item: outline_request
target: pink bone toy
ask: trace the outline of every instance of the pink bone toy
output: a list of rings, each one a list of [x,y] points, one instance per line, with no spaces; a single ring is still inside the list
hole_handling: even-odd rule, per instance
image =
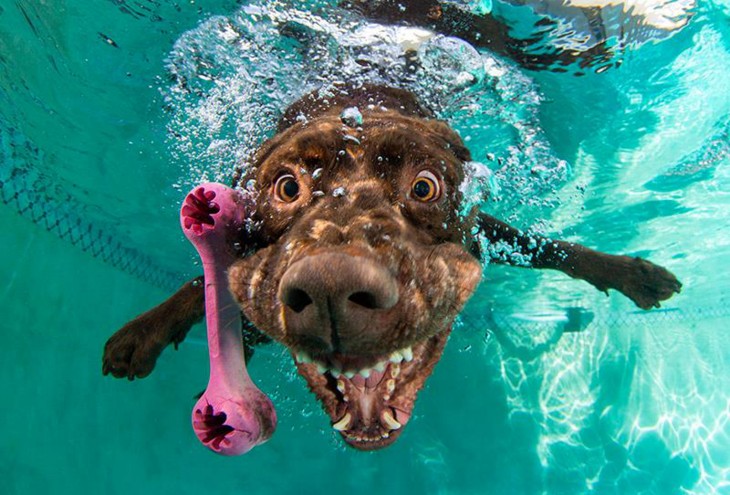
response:
[[[269,398],[256,387],[249,377],[244,357],[239,309],[228,290],[226,271],[235,259],[228,246],[239,236],[246,216],[253,209],[251,200],[234,190],[218,183],[207,183],[197,187],[187,195],[181,210],[181,225],[186,236],[198,251],[204,269],[206,316],[210,363],[210,376],[207,388],[194,407],[192,415],[193,428],[200,441],[214,452],[226,455],[239,455],[268,440],[276,427],[277,420],[275,410]]]

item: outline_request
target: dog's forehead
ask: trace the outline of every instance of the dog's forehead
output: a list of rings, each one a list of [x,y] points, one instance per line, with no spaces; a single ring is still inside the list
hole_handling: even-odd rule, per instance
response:
[[[458,136],[445,125],[438,126],[427,120],[405,116],[395,112],[382,111],[373,113],[363,112],[363,122],[356,126],[346,125],[338,115],[327,115],[313,120],[298,123],[273,138],[263,146],[256,158],[257,175],[261,179],[269,178],[283,166],[302,166],[306,168],[333,167],[341,156],[372,163],[384,163],[391,169],[397,169],[406,164],[428,163],[441,169],[444,173],[456,180],[461,176],[461,165],[463,157],[459,157],[457,150],[463,146]]]

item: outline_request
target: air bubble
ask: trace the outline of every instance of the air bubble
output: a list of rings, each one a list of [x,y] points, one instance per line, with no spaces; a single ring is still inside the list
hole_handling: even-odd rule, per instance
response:
[[[534,82],[512,63],[478,51],[464,40],[432,33],[422,28],[369,23],[345,10],[329,9],[319,14],[307,12],[291,2],[266,2],[254,0],[233,15],[212,17],[179,37],[167,59],[170,84],[165,91],[165,103],[172,116],[168,128],[173,158],[188,167],[179,181],[184,189],[204,180],[228,182],[233,163],[248,163],[262,142],[276,132],[278,120],[288,105],[315,89],[333,98],[348,87],[343,82],[357,86],[366,83],[403,89],[414,94],[419,101],[463,136],[467,136],[474,161],[494,163],[494,156],[501,157],[490,177],[476,180],[489,183],[490,194],[475,194],[469,198],[470,206],[489,200],[492,214],[515,211],[521,203],[532,209],[548,208],[546,197],[566,179],[570,168],[554,155],[539,126],[538,112],[541,97]],[[364,118],[359,107],[347,107],[339,117],[351,130],[362,126]],[[284,25],[296,26],[302,49],[292,50],[291,40],[280,28]],[[464,0],[456,3],[472,11],[489,10],[489,2]],[[403,56],[406,48],[416,51],[419,64],[415,75]],[[362,104],[363,109],[376,112],[381,106],[375,102]],[[299,113],[293,120],[306,124],[307,116]],[[240,174],[245,177],[251,171],[246,165]],[[494,190],[497,182],[503,187],[499,194]],[[538,165],[539,174],[529,173]]]
[[[363,124],[363,117],[361,113],[357,107],[348,107],[343,110],[340,116],[341,121],[348,127],[355,128]]]

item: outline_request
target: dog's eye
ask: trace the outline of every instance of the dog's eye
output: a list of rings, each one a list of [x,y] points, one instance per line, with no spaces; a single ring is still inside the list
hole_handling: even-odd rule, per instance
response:
[[[278,199],[287,203],[292,202],[297,199],[300,190],[299,185],[294,176],[290,175],[283,175],[277,179],[274,189]]]
[[[437,200],[440,196],[440,190],[439,181],[434,174],[429,171],[425,170],[420,172],[413,181],[411,185],[411,193],[413,197],[419,201],[426,202],[431,202]]]

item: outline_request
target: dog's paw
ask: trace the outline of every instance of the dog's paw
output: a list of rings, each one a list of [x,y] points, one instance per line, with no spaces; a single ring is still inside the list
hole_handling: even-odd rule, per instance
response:
[[[631,299],[639,307],[644,309],[659,308],[661,301],[671,298],[675,294],[681,291],[682,284],[673,274],[664,268],[641,258],[620,257],[622,266],[614,273],[620,278],[613,287]]]
[[[148,376],[153,370],[159,356],[168,342],[157,337],[158,332],[154,331],[154,326],[144,319],[137,319],[130,322],[109,338],[104,349],[102,371],[104,375],[110,374],[118,378],[127,378],[131,380]]]

